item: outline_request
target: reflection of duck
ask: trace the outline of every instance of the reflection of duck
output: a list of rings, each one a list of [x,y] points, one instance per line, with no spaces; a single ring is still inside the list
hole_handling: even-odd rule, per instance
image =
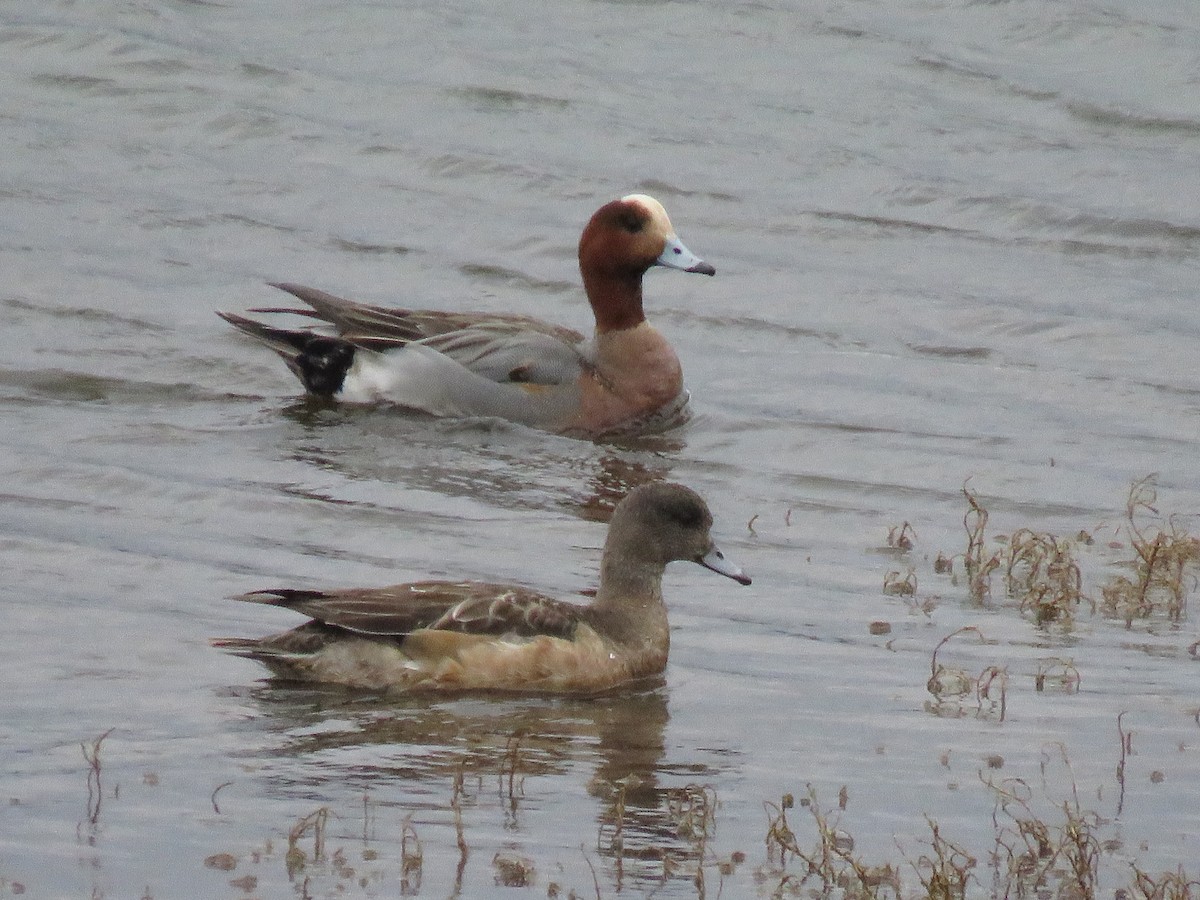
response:
[[[394,691],[514,691],[548,693],[598,693],[664,671],[668,656],[669,628],[660,584],[667,564],[675,560],[691,560],[746,585],[751,580],[719,552],[710,533],[712,517],[704,501],[693,491],[678,484],[660,483],[638,487],[615,509],[602,557],[600,584],[592,604],[583,606],[552,599],[520,586],[465,582],[423,582],[376,589],[350,589],[330,592],[282,589],[249,593],[239,599],[287,607],[314,619],[288,632],[261,639],[225,639],[214,642],[219,647],[262,662],[280,677]]]
[[[588,485],[590,492],[579,501],[577,508],[584,519],[600,522],[609,522],[615,508],[623,498],[640,485],[665,480],[672,466],[661,455],[651,456],[646,454],[638,458],[623,454],[607,453],[597,460],[594,471],[590,473]]]
[[[284,742],[270,751],[274,758],[306,758],[325,771],[341,749],[373,748],[366,757],[352,752],[350,770],[336,775],[310,773],[313,778],[328,777],[352,791],[371,789],[388,776],[439,784],[447,783],[460,772],[472,778],[488,780],[514,772],[518,778],[580,774],[588,780],[588,793],[609,802],[623,784],[640,785],[637,793],[651,808],[659,805],[653,792],[663,760],[664,730],[669,719],[668,696],[661,679],[650,678],[635,689],[594,698],[520,696],[511,695],[483,698],[380,695],[322,688],[315,685],[274,681],[230,691],[239,698],[250,697],[258,710],[237,727],[254,732],[266,726]],[[706,765],[690,759],[685,767],[689,774],[711,775]]]
[[[641,896],[672,879],[689,884],[706,851],[681,832],[671,801],[686,785],[719,781],[728,767],[737,765],[738,755],[674,746],[668,759],[665,752],[669,694],[661,685],[592,699],[495,696],[486,700],[416,696],[395,698],[276,682],[255,686],[248,694],[256,713],[235,725],[257,746],[264,739],[270,749],[253,751],[258,776],[268,796],[315,797],[352,820],[365,795],[382,804],[371,812],[372,830],[387,831],[393,818],[421,808],[427,820],[445,822],[462,815],[464,844],[447,828],[422,827],[427,882],[450,878],[458,861],[457,887],[462,886],[464,846],[473,861],[491,858],[497,826],[536,836],[562,815],[574,821],[587,811],[595,816],[597,853],[606,864],[600,876]],[[595,803],[582,800],[584,789]],[[248,697],[240,686],[234,695]]]
[[[601,207],[586,225],[579,243],[579,260],[584,286],[596,320],[595,336],[590,342],[575,331],[521,315],[394,309],[360,305],[302,285],[276,284],[312,309],[262,309],[257,312],[288,312],[320,319],[335,326],[339,337],[273,327],[235,314],[220,313],[226,320],[279,353],[311,394],[354,402],[389,402],[444,417],[491,416],[559,432],[591,436],[661,430],[685,419],[687,398],[679,362],[669,343],[644,319],[641,276],[654,264],[710,276],[716,271],[681,244],[661,203],[645,195],[631,195]]]

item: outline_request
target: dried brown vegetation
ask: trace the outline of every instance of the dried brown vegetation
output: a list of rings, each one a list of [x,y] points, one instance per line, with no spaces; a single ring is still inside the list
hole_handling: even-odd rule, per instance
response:
[[[968,885],[974,877],[973,871],[977,863],[976,857],[942,836],[937,822],[926,815],[926,821],[930,829],[929,850],[910,863],[915,871],[925,896],[931,900],[960,900],[965,896]]]
[[[1175,870],[1153,875],[1142,870],[1134,864],[1134,883],[1128,895],[1143,900],[1195,900],[1200,897],[1200,878],[1187,875],[1182,864]]]
[[[1081,675],[1072,660],[1054,657],[1039,662],[1038,669],[1035,678],[1035,691],[1044,692],[1047,686],[1056,686],[1067,693],[1078,692],[1081,681]]]
[[[806,797],[797,802],[789,793],[778,803],[767,803],[766,866],[760,870],[760,883],[775,897],[896,898],[900,900],[960,900],[970,895],[1009,899],[1043,897],[1061,900],[1089,900],[1102,895],[1101,864],[1107,853],[1111,863],[1122,842],[1111,840],[1110,822],[1081,804],[1069,759],[1060,744],[1042,750],[1041,773],[1044,786],[1050,769],[1061,766],[1069,790],[1065,800],[1054,802],[1020,778],[995,779],[980,772],[980,781],[994,796],[992,847],[978,853],[946,837],[938,822],[926,815],[929,834],[919,841],[920,851],[900,851],[911,873],[906,879],[895,862],[869,863],[856,855],[854,837],[842,827],[841,819],[821,810],[811,785]],[[1200,896],[1200,879],[1183,868],[1152,875],[1133,862],[1129,864],[1129,882],[1111,895],[1128,900],[1197,900]],[[788,814],[798,806],[808,810],[816,835],[811,845],[797,835]],[[986,860],[991,882],[983,885],[987,870],[980,871],[980,860]]]
[[[906,553],[914,548],[916,533],[909,522],[905,521],[899,526],[890,527],[887,539],[887,547]]]
[[[94,828],[99,821],[103,796],[101,753],[101,747],[106,738],[110,736],[116,728],[110,728],[95,739],[90,747],[86,744],[81,743],[82,754],[89,767],[87,783],[88,790],[87,813],[87,823]]]
[[[1094,608],[1094,603],[1083,593],[1080,569],[1074,557],[1074,542],[1059,538],[1048,532],[1037,532],[1028,528],[1020,528],[1003,540],[1003,547],[989,552],[986,548],[986,526],[990,514],[964,483],[962,490],[969,506],[963,521],[967,536],[967,547],[963,557],[971,599],[983,604],[992,598],[992,574],[1003,567],[1005,595],[1016,601],[1021,611],[1031,614],[1037,623],[1070,622],[1081,603],[1086,602]]]
[[[838,817],[831,817],[820,808],[814,789],[809,785],[807,796],[800,801],[800,806],[808,810],[817,832],[815,845],[802,847],[788,821],[788,811],[796,806],[793,795],[785,793],[779,804],[764,803],[768,816],[768,830],[765,838],[769,878],[776,882],[771,897],[796,895],[827,896],[836,893],[851,900],[874,900],[878,898],[900,898],[901,888],[897,867],[891,864],[869,865],[854,855],[854,840],[849,833],[839,828]],[[797,860],[805,871],[797,874],[788,868]]]
[[[963,557],[968,583],[969,596],[977,603],[984,603],[990,598],[991,590],[990,574],[1000,565],[998,554],[987,554],[985,546],[985,537],[986,527],[989,516],[988,512],[977,500],[964,483],[962,490],[968,504],[968,509],[963,518],[963,524],[967,534],[967,547]]]
[[[401,877],[400,881],[401,893],[406,896],[419,893],[422,879],[424,857],[422,845],[409,817],[403,822],[401,832]]]
[[[1004,554],[1006,592],[1011,597],[1017,599],[1023,612],[1031,613],[1038,624],[1070,620],[1082,601],[1086,601],[1094,608],[1094,603],[1082,592],[1082,580],[1079,567],[1073,556],[1072,543],[1045,532],[1038,533],[1026,528],[1020,528],[1010,536]]]
[[[1191,536],[1176,517],[1162,515],[1157,508],[1156,476],[1152,474],[1132,483],[1127,500],[1125,529],[1135,556],[1123,563],[1132,574],[1114,576],[1102,587],[1102,605],[1106,614],[1125,620],[1128,628],[1134,620],[1162,615],[1177,624],[1185,614],[1188,591],[1195,586],[1200,565],[1200,539]]]
[[[844,786],[830,810],[822,807],[812,785],[801,798],[786,793],[778,802],[765,802],[766,824],[762,861],[752,872],[753,894],[775,898],[845,898],[849,900],[963,900],[971,896],[1086,900],[1103,895],[1134,900],[1200,900],[1200,877],[1180,868],[1153,874],[1131,861],[1127,883],[1114,892],[1101,882],[1101,863],[1107,858],[1110,872],[1120,842],[1112,842],[1112,823],[1082,805],[1065,750],[1057,743],[1042,750],[1041,795],[1026,778],[995,778],[985,768],[978,777],[993,798],[991,845],[974,849],[950,837],[933,817],[925,815],[927,834],[898,843],[898,859],[868,859],[856,849],[856,839],[845,823],[850,794]],[[328,833],[334,814],[324,806],[296,821],[289,831],[284,865],[299,897],[344,892],[354,885],[375,889],[398,884],[400,896],[419,895],[427,858],[409,816],[403,817],[393,847],[400,851],[386,860],[367,848],[367,830],[363,830],[361,860],[371,869],[357,873],[350,863],[352,852]],[[661,861],[663,880],[671,879],[697,898],[721,897],[748,854],[738,851],[719,858],[713,853],[720,807],[715,790],[709,785],[689,784],[662,792],[662,808],[677,837],[695,850],[686,869],[665,844],[653,858]],[[490,886],[535,888],[540,880],[534,860],[504,845],[491,851]],[[583,853],[594,883],[583,894],[554,880],[543,883],[548,897],[622,896],[621,884],[603,883],[587,852]],[[621,856],[622,814],[602,830],[597,852],[611,861]],[[206,868],[233,871],[240,860],[230,853],[205,859]],[[1047,797],[1046,782],[1068,783],[1067,799],[1056,802]],[[255,864],[278,859],[267,842],[265,851],[246,860]],[[256,885],[260,876],[247,875],[232,884]],[[464,891],[460,861],[453,896]],[[454,829],[464,856],[466,840],[459,823]],[[737,896],[748,896],[747,885],[734,882]],[[1053,766],[1066,771],[1066,779],[1049,776]],[[455,797],[462,797],[456,777]],[[718,876],[715,892],[710,880]]]
[[[985,785],[995,794],[995,847],[992,854],[993,877],[992,894],[996,897],[1052,896],[1084,900],[1097,896],[1099,887],[1099,867],[1103,850],[1099,834],[1103,821],[1098,814],[1080,806],[1075,780],[1070,777],[1071,796],[1057,807],[1061,817],[1043,818],[1034,810],[1034,792],[1024,779],[1010,778],[999,781],[984,780]],[[1069,773],[1070,765],[1063,748],[1057,747],[1055,752],[1043,751],[1042,773],[1057,757]]]
[[[1061,538],[1051,533],[1020,526],[1010,536],[998,535],[990,539],[1001,546],[989,550],[987,528],[990,512],[964,482],[962,492],[968,507],[962,519],[967,538],[965,552],[951,556],[939,552],[933,563],[934,573],[954,576],[955,561],[960,559],[967,581],[968,597],[983,605],[993,600],[993,575],[1002,571],[1005,595],[1040,625],[1055,623],[1071,626],[1082,605],[1097,611],[1097,602],[1085,591],[1076,549],[1096,545],[1088,530],[1080,530],[1071,538]],[[1187,597],[1200,581],[1200,540],[1190,534],[1180,518],[1162,514],[1157,507],[1156,476],[1150,475],[1132,482],[1126,502],[1123,530],[1134,556],[1119,563],[1128,573],[1112,576],[1101,587],[1101,608],[1106,615],[1124,620],[1128,628],[1136,620],[1160,616],[1178,624],[1186,613]],[[885,576],[885,593],[902,594],[909,583],[915,592],[915,576],[910,583],[894,571]]]
[[[325,860],[325,836],[330,810],[326,807],[321,807],[297,821],[290,830],[288,838],[288,848],[285,858],[285,863],[290,880],[294,880],[296,876],[303,873],[310,862]],[[311,832],[313,843],[311,858],[300,846],[300,840]]]
[[[674,825],[679,837],[692,845],[692,857],[697,861],[692,879],[700,900],[707,897],[707,882],[705,866],[709,861],[709,842],[715,831],[717,802],[715,790],[709,786],[692,783],[680,788],[667,791],[666,802],[669,819]],[[723,882],[724,875],[722,871],[721,876]]]
[[[916,573],[910,568],[905,574],[894,570],[887,573],[884,578],[883,587],[883,593],[887,595],[909,597],[915,595],[918,583]]]
[[[938,655],[948,642],[961,634],[974,634],[980,642],[987,643],[987,639],[976,626],[965,626],[952,632],[941,639],[931,654],[931,674],[926,686],[928,691],[935,699],[934,712],[946,713],[945,704],[958,701],[974,692],[977,704],[977,710],[980,714],[997,712],[1001,721],[1005,719],[1007,708],[1007,694],[1009,678],[1007,669],[993,664],[984,667],[976,676],[962,668],[945,665],[938,660]]]

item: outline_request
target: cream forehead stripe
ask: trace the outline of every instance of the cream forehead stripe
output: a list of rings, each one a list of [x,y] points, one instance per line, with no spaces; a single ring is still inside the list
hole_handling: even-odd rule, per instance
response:
[[[641,205],[649,214],[657,229],[665,236],[674,236],[674,230],[664,207],[659,201],[649,195],[641,194],[631,194],[622,198],[622,202],[632,202]]]

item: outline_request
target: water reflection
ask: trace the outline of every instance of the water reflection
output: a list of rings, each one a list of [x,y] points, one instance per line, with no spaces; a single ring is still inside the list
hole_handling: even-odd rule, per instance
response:
[[[613,883],[694,876],[706,856],[704,824],[697,825],[696,806],[711,808],[710,790],[698,784],[719,774],[706,761],[665,760],[665,732],[670,719],[667,690],[660,679],[652,679],[635,692],[588,700],[511,697],[391,698],[269,682],[248,691],[255,714],[243,722],[242,730],[268,733],[267,746],[252,752],[257,766],[265,762],[265,794],[277,797],[300,797],[319,804],[362,803],[362,797],[387,798],[381,805],[420,813],[424,821],[458,821],[458,838],[439,841],[426,829],[420,831],[428,864],[445,872],[462,869],[464,849],[461,808],[500,808],[505,832],[537,834],[546,825],[525,819],[562,819],[578,830],[585,810],[595,818],[586,850],[600,856]],[[680,788],[678,774],[685,771],[693,783]],[[595,804],[579,803],[584,792]]]
[[[281,441],[285,457],[356,483],[382,484],[470,499],[498,508],[564,508],[593,521],[607,522],[615,505],[635,486],[668,478],[685,444],[681,433],[643,437],[616,445],[605,445],[548,435],[498,420],[445,420],[389,409],[338,407],[324,402],[304,401],[282,409],[284,419],[296,426]],[[347,502],[341,496],[326,490],[310,496],[331,502]]]
[[[643,484],[667,480],[672,468],[670,461],[660,458],[632,457],[616,454],[605,454],[599,458],[587,482],[588,492],[580,504],[580,511],[583,518],[593,521],[608,522],[616,505],[633,489]]]

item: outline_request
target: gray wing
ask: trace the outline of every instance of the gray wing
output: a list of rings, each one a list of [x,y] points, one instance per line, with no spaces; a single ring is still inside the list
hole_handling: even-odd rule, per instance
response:
[[[445,355],[469,370],[492,381],[544,385],[560,385],[574,382],[588,365],[581,342],[568,343],[556,335],[531,330],[509,323],[486,323],[424,339],[421,343]]]

